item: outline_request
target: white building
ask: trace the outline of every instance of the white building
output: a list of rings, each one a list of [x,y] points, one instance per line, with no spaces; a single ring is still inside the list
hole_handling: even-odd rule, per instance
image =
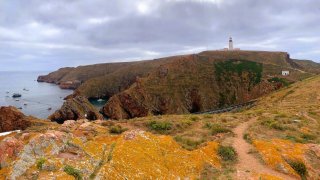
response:
[[[229,41],[229,47],[227,48],[221,49],[224,51],[238,51],[241,49],[239,48],[234,48],[232,36],[231,38],[230,36]]]
[[[289,71],[282,71],[282,76],[287,76],[291,73]]]
[[[229,50],[233,50],[233,41],[231,36],[229,39]]]

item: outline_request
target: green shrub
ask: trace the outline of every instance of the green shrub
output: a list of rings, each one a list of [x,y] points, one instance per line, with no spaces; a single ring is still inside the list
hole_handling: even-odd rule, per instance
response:
[[[195,121],[199,120],[199,117],[195,116],[191,116],[190,119],[191,121]]]
[[[110,150],[108,154],[107,161],[108,162],[110,162],[112,159],[114,149],[116,145],[117,144],[113,143],[110,148]]]
[[[213,124],[211,128],[210,127],[211,131],[211,135],[215,135],[219,133],[226,133],[231,132],[231,130],[222,126],[219,124]]]
[[[273,129],[279,130],[283,131],[286,130],[286,127],[282,125],[276,121],[274,120],[272,120],[268,119],[270,120],[265,120],[261,122],[261,125],[263,125]]]
[[[148,127],[152,130],[159,131],[157,132],[162,132],[167,131],[172,129],[172,123],[164,121],[152,121],[148,123]]]
[[[213,115],[207,114],[206,113],[203,117],[207,119],[209,119],[213,118]]]
[[[267,80],[270,82],[278,82],[284,85],[285,86],[289,86],[290,84],[286,79],[282,78],[275,77]]]
[[[196,149],[199,145],[203,143],[204,141],[203,139],[199,140],[194,140],[184,137],[180,136],[176,136],[175,135],[174,140],[177,142],[184,148],[188,150],[191,150]]]
[[[76,169],[73,167],[69,165],[66,165],[64,168],[64,172],[65,172],[70,175],[74,177],[75,177],[76,180],[80,180],[84,179],[82,177],[81,171],[77,169]]]
[[[114,126],[112,126],[109,128],[109,132],[113,134],[120,134],[128,130],[127,128],[122,128],[122,126],[118,125]]]
[[[307,174],[307,169],[304,163],[300,161],[295,161],[289,160],[288,163],[302,178],[302,179],[306,179],[305,178]]]
[[[237,154],[235,150],[232,146],[224,146],[220,145],[218,148],[218,155],[225,161],[235,161],[237,158]]]
[[[311,134],[304,133],[301,135],[301,139],[302,138],[307,141],[313,140],[316,139],[316,136]]]
[[[38,159],[36,163],[37,168],[40,170],[42,170],[43,166],[43,165],[46,161],[46,159],[42,157],[43,158]]]
[[[246,133],[243,135],[243,139],[247,141],[248,143],[252,143],[252,139],[250,135],[251,134]]]

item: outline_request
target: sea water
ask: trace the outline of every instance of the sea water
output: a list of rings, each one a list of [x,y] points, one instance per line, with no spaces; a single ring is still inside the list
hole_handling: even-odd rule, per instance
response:
[[[49,73],[47,72],[0,72],[0,106],[14,106],[21,109],[21,111],[27,115],[31,115],[40,118],[46,118],[56,110],[60,108],[64,102],[63,98],[68,95],[72,94],[73,90],[64,90],[60,89],[57,85],[46,83],[38,83],[36,80],[39,75],[44,75]],[[13,93],[18,93],[23,96],[19,98],[12,98]]]

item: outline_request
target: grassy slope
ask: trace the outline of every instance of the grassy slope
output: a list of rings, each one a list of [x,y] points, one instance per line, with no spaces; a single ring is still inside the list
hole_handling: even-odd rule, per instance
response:
[[[117,69],[111,73],[105,75],[90,79],[83,84],[77,89],[77,93],[80,93],[88,97],[103,97],[105,96],[110,97],[115,94],[126,89],[136,81],[136,77],[143,77],[148,75],[148,73],[161,65],[168,63],[176,59],[176,57],[165,58],[156,60],[144,61],[139,61],[124,67]]]
[[[259,122],[252,127],[251,131],[255,137],[264,139],[275,138],[280,138],[292,140],[296,142],[308,143],[320,143],[320,107],[320,95],[319,91],[320,85],[320,75],[300,82],[295,83],[287,88],[281,90],[261,99],[259,105],[249,112],[259,117]]]
[[[319,74],[320,74],[320,64],[312,61],[310,60],[292,60],[296,63],[303,67],[303,69],[306,69],[304,70],[312,73]]]

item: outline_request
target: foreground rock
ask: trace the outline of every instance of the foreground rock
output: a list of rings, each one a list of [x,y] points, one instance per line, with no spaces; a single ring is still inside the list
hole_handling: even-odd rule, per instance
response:
[[[70,96],[66,101],[61,108],[54,113],[48,117],[51,121],[55,121],[59,123],[63,123],[66,120],[72,120],[87,119],[92,120],[103,119],[103,117],[93,105],[84,97],[80,96],[74,97]]]
[[[0,179],[91,179],[155,179],[160,177],[164,179],[196,179],[200,177],[205,165],[218,169],[222,168],[217,153],[218,143],[210,142],[205,146],[192,152],[184,149],[174,141],[172,137],[166,136],[159,136],[140,130],[134,130],[126,132],[121,135],[114,136],[108,135],[108,129],[104,127],[91,122],[67,121],[60,129],[48,130],[42,133],[37,132],[21,133],[14,136],[8,136],[0,142],[0,160],[1,164],[0,175]],[[68,132],[64,131],[68,128]]]
[[[0,107],[0,132],[4,132],[16,130],[23,130],[30,126],[31,124],[32,123],[28,120],[30,119],[17,109],[17,108],[11,106],[9,107]]]

